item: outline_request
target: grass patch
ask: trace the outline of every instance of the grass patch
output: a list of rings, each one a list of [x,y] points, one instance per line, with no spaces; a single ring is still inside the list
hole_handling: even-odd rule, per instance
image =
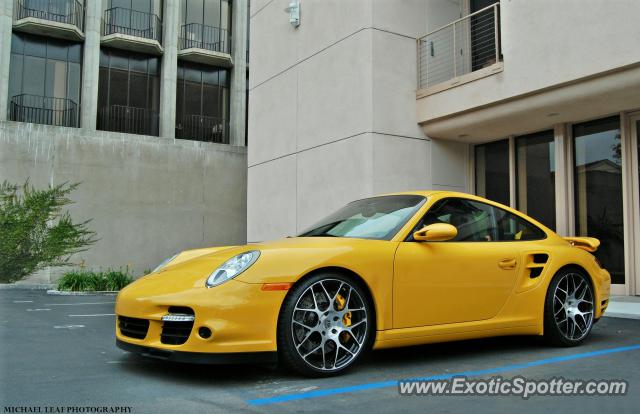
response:
[[[58,282],[58,290],[71,291],[117,291],[134,281],[127,268],[125,271],[108,269],[109,270],[99,272],[83,270],[77,270],[66,272]]]

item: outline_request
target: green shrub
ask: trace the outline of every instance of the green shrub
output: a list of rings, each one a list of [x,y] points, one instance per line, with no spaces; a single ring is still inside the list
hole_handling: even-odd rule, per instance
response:
[[[108,269],[107,271],[102,271],[96,272],[92,271],[80,270],[71,271],[64,274],[58,282],[58,290],[77,291],[118,291],[133,281],[128,269],[128,267],[125,271]]]
[[[37,190],[27,182],[21,186],[10,184],[5,181],[0,186],[0,282],[8,283],[19,280],[36,271],[46,267],[68,265],[73,254],[84,251],[96,241],[94,232],[89,230],[87,226],[88,221],[74,223],[67,211],[63,212],[62,208],[72,203],[68,196],[79,184],[69,185],[65,183],[42,190]]]

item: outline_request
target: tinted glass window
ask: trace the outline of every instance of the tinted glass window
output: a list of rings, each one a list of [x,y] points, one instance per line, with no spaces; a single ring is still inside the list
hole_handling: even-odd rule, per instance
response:
[[[176,138],[221,142],[228,142],[228,120],[229,102],[226,70],[218,68],[190,63],[179,62],[177,85]]]
[[[156,72],[158,57],[138,53],[132,54],[114,49],[102,48],[100,62],[98,101],[100,106],[98,110],[98,129],[148,135],[158,135],[159,86],[161,80]]]
[[[452,241],[476,242],[489,241],[514,241],[537,240],[545,238],[545,233],[534,225],[506,211],[484,203],[458,198],[446,198],[433,205],[414,229],[416,231],[427,225],[438,223],[450,224],[456,227],[458,234]]]
[[[494,201],[507,205],[509,205],[509,148],[508,139],[488,144],[478,145],[475,148],[475,158],[476,194]]]
[[[556,225],[555,210],[555,146],[553,129],[516,138],[516,157],[517,179],[516,183],[517,191],[517,209],[541,222],[554,230]]]
[[[400,229],[417,211],[425,201],[425,197],[414,195],[398,195],[377,197],[355,201],[351,203],[317,223],[309,229],[302,233],[299,237],[347,237],[386,240],[390,240]]]
[[[611,274],[612,283],[624,283],[625,278],[624,269],[623,204],[622,195],[621,146],[620,123],[618,116],[604,119],[573,125],[574,144],[575,228],[578,235],[598,238],[602,243],[595,254]]]

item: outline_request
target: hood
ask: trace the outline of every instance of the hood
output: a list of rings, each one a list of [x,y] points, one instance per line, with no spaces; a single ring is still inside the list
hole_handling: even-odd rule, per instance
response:
[[[259,283],[294,282],[302,275],[316,268],[331,266],[349,267],[355,256],[369,256],[368,262],[372,260],[370,255],[378,249],[395,250],[395,242],[377,240],[331,237],[296,237],[259,243],[255,243],[239,246],[230,246],[186,251],[181,253],[163,269],[142,278],[132,284],[138,287],[145,285],[150,289],[163,288],[166,292],[196,288],[204,288],[206,280],[211,273],[226,261],[236,255],[251,250],[260,250],[260,258],[248,269],[234,279],[246,283]]]

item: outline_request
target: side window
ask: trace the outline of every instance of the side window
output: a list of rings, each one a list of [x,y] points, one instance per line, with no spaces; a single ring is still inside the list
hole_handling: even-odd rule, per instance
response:
[[[425,226],[435,223],[446,223],[455,226],[459,233],[452,241],[466,242],[536,240],[545,238],[544,232],[532,224],[504,210],[479,202],[458,198],[446,198],[433,205],[414,229],[414,232]]]

